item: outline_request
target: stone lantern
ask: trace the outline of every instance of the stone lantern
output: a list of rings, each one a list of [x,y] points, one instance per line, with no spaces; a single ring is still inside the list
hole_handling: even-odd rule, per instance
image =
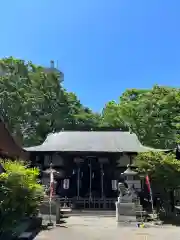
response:
[[[133,187],[138,190],[141,190],[141,183],[140,179],[134,178],[139,174],[135,171],[131,169],[133,168],[129,165],[128,165],[126,170],[122,173],[122,175],[125,181],[128,185],[128,187]]]
[[[50,183],[50,174],[52,171],[54,178],[54,189],[56,189],[57,185],[57,179],[62,178],[64,175],[64,171],[62,170],[58,171],[52,168],[52,164],[50,164],[50,168],[46,169],[47,170],[42,171],[43,175],[42,180],[42,184],[46,186],[47,187],[49,187]]]
[[[43,176],[44,175],[48,177],[49,177],[51,172],[52,170],[55,179],[58,178],[63,178],[65,174],[64,171],[65,170],[60,170],[58,171],[52,168],[53,169],[49,168],[47,169],[41,172],[43,172]]]

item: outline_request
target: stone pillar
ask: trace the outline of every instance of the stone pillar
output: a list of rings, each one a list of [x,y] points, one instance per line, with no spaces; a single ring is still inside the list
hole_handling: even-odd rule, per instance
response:
[[[61,218],[60,213],[60,205],[56,200],[56,224],[60,224],[60,216]]]

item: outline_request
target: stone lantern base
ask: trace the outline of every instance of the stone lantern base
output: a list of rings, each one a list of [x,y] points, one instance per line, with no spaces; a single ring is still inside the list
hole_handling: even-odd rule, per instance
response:
[[[120,202],[118,201],[115,203],[116,207],[116,221],[119,222],[128,222],[126,221],[132,222],[136,222],[136,210],[135,203],[131,202]]]

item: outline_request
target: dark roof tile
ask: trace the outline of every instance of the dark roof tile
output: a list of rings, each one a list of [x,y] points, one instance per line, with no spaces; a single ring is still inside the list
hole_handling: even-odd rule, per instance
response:
[[[33,147],[25,148],[25,150],[30,151],[50,151],[73,152],[138,152],[159,151],[152,148],[146,147],[141,144],[138,139],[136,135],[128,132],[112,131],[103,132],[93,131],[63,131],[58,133],[49,134],[43,144],[38,146]]]

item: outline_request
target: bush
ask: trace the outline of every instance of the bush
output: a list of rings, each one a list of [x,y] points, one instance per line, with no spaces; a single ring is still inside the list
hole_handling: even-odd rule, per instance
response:
[[[179,187],[180,187],[180,161],[177,160],[175,155],[171,153],[155,152],[151,152],[147,153],[139,153],[136,158],[135,160],[135,164],[138,169],[140,173],[148,174],[153,182],[166,189],[173,189]]]
[[[43,187],[38,183],[38,179],[39,171],[37,168],[28,168],[27,164],[21,161],[16,161],[4,160],[0,161],[6,172],[1,174],[0,175],[0,189],[1,187],[0,196],[0,232],[8,231],[10,230],[19,223],[26,217],[31,217],[36,215],[44,194],[43,191]]]

